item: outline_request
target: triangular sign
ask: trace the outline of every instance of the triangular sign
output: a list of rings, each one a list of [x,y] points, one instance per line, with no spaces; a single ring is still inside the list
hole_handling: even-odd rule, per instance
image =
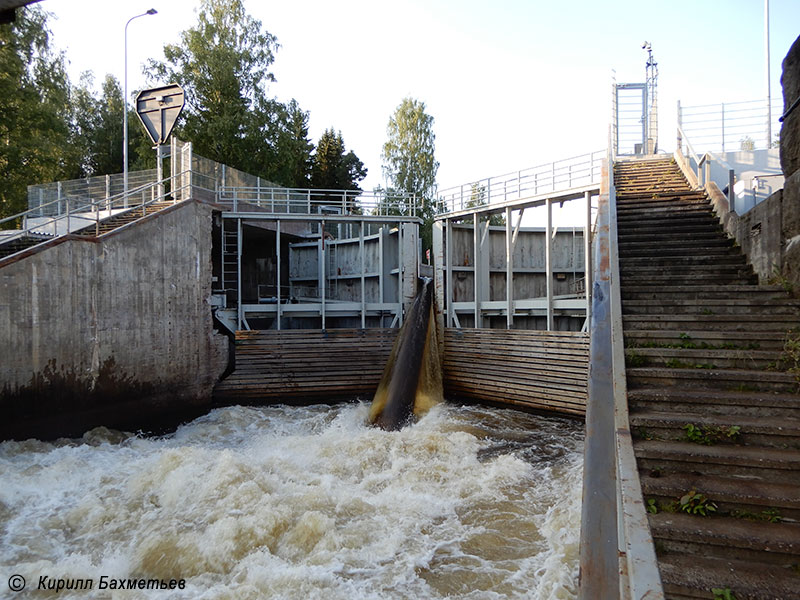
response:
[[[185,98],[183,89],[177,84],[140,91],[136,98],[136,111],[150,138],[157,145],[164,144],[169,136],[184,106]]]

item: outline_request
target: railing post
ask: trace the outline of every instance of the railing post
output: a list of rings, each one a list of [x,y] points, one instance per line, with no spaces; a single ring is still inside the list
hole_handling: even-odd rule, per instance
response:
[[[735,193],[734,189],[735,179],[735,174],[733,169],[729,169],[728,176],[728,191],[729,209],[731,212],[735,212]]]
[[[684,154],[683,150],[681,133],[682,129],[682,112],[680,100],[677,100],[677,117],[678,121],[677,140],[677,145],[676,147],[680,150],[681,154]]]
[[[58,215],[63,214],[62,199],[62,182],[58,181],[60,182],[57,182],[57,196],[58,204],[57,202],[58,210]]]
[[[68,195],[65,200],[66,204],[66,234],[70,234],[70,223],[71,225],[70,216],[70,201]],[[56,236],[57,234],[57,230],[58,228],[56,226]]]
[[[105,192],[106,208],[110,208],[110,175],[106,174],[105,177]],[[99,203],[97,208],[99,212]]]
[[[721,126],[722,144],[721,142],[722,153],[725,153],[725,104],[721,102]]]

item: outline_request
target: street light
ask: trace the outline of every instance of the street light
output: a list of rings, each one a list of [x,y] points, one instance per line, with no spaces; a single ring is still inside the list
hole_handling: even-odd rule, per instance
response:
[[[128,26],[134,19],[145,16],[157,14],[157,12],[153,7],[144,13],[132,17],[127,21],[124,31],[124,113],[123,117],[124,121],[123,146],[124,174],[124,192],[125,202],[127,206],[128,184],[128,91],[127,68],[127,32]]]

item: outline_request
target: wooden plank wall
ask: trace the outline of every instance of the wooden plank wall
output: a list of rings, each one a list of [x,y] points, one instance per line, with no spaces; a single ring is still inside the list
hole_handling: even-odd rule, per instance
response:
[[[369,329],[290,330],[274,331],[241,331],[236,333],[236,366],[233,373],[217,385],[214,391],[214,401],[221,403],[244,402],[256,400],[282,402],[374,394],[399,329]]]
[[[587,391],[589,336],[584,333],[524,330],[486,329],[464,329],[446,328],[445,332],[444,387],[446,397],[459,397],[522,406],[533,409],[580,416],[585,414]]]
[[[236,369],[230,376],[218,384],[214,391],[214,402],[227,403],[260,401],[287,402],[373,395],[399,330],[374,328],[370,329],[290,330],[276,331],[240,331],[236,337]],[[449,329],[445,329],[444,388],[446,397],[492,402],[570,415],[584,416],[587,391],[589,335],[580,333],[493,329]]]

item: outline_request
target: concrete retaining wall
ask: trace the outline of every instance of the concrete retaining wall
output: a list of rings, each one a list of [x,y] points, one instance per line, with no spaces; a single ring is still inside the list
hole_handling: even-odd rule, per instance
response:
[[[212,208],[190,200],[95,239],[66,236],[42,250],[13,261],[0,261],[0,347],[4,356],[0,365],[0,409],[3,415],[0,438],[47,437],[78,434],[99,424],[111,427],[146,427],[162,416],[209,405],[213,386],[228,364],[228,339],[214,330],[208,300],[211,290]]]

